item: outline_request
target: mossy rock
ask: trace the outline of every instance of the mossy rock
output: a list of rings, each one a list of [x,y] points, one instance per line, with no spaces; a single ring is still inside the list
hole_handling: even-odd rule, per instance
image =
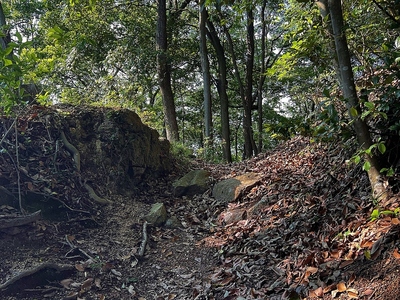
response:
[[[192,170],[181,178],[173,183],[174,191],[174,195],[178,197],[185,196],[190,197],[199,194],[203,194],[209,187],[209,180],[210,172],[203,170]]]

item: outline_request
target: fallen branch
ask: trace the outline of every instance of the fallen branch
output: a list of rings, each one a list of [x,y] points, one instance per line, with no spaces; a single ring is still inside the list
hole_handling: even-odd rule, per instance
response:
[[[41,212],[40,210],[36,212],[31,214],[22,216],[18,216],[10,218],[6,217],[0,218],[0,229],[2,229],[19,226],[27,224],[35,221],[40,219],[41,218],[40,214]]]
[[[147,230],[147,222],[146,220],[143,224],[143,238],[138,252],[138,256],[143,257],[144,255],[144,254],[148,239]]]
[[[66,271],[70,271],[74,270],[74,267],[69,265],[59,265],[52,263],[44,263],[40,265],[28,270],[23,271],[9,280],[5,282],[6,283],[0,285],[0,291],[8,288],[15,283],[17,287],[18,285],[17,281],[32,275],[39,272],[40,271],[46,269],[53,269],[57,272]]]
[[[67,243],[71,248],[71,249],[68,253],[67,252],[65,256],[68,257],[68,254],[75,250],[79,251],[82,254],[87,258],[92,260],[93,262],[94,260],[94,258],[92,257],[83,250],[73,245],[71,241],[69,241],[69,239],[67,235],[65,235],[65,238]]]

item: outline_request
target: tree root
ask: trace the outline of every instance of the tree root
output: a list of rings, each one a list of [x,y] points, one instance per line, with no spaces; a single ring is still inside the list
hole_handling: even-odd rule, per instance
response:
[[[103,204],[103,205],[112,203],[111,201],[100,197],[94,192],[93,188],[92,188],[86,183],[85,182],[84,186],[88,192],[91,199],[92,199],[98,203]]]
[[[32,276],[42,270],[47,269],[52,269],[56,271],[56,272],[69,271],[73,271],[75,267],[68,265],[60,265],[53,263],[44,263],[40,265],[28,270],[26,270],[20,273],[4,283],[5,284],[0,284],[0,291],[3,291],[9,288],[14,285],[15,289],[18,289],[18,281],[19,281],[30,276]],[[51,279],[53,278],[49,278],[49,280]]]
[[[61,135],[60,136],[63,142],[67,149],[73,156],[76,168],[77,168],[78,172],[80,172],[80,154],[76,147],[69,142],[66,137],[63,131],[61,131]],[[84,187],[88,192],[91,199],[98,203],[102,204],[102,205],[111,203],[112,202],[108,200],[100,197],[94,192],[93,188],[86,183],[84,183]]]
[[[138,253],[139,258],[144,256],[144,254],[148,239],[147,230],[147,221],[145,221],[143,225],[143,237]]]
[[[40,215],[41,211],[40,210],[36,212],[28,215],[20,216],[9,218],[0,218],[0,229],[2,229],[19,226],[24,225],[38,220],[42,217]]]
[[[73,156],[76,168],[77,168],[78,172],[80,172],[80,154],[76,147],[73,146],[67,139],[63,131],[61,131],[61,135],[60,136],[63,142],[67,149]]]

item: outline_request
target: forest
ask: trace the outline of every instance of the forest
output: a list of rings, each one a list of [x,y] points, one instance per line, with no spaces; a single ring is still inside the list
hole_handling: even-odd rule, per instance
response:
[[[6,0],[0,2],[0,111],[2,116],[17,117],[29,112],[32,117],[54,105],[70,105],[92,113],[92,109],[131,110],[141,118],[140,122],[154,129],[171,144],[171,152],[185,162],[192,161],[209,170],[215,180],[240,174],[247,170],[259,170],[264,176],[257,190],[246,190],[247,201],[261,201],[262,190],[270,192],[269,180],[286,182],[292,174],[299,182],[279,185],[286,197],[302,200],[311,212],[316,206],[313,192],[323,193],[317,199],[326,197],[339,204],[335,194],[353,195],[357,204],[345,204],[345,210],[352,210],[349,223],[354,225],[355,219],[374,222],[390,215],[389,223],[395,227],[400,211],[394,197],[400,190],[398,181],[400,161],[400,2],[396,0],[361,0],[349,1],[327,0],[157,0]],[[222,239],[235,241],[239,230],[252,237],[259,220],[248,227],[233,225],[212,233]],[[213,275],[219,285],[228,286],[234,276],[221,269]],[[321,204],[324,216],[332,209],[329,226],[339,226],[340,212]],[[311,184],[315,190],[307,192],[310,187],[296,172],[303,172],[308,179],[315,175],[323,181],[318,189],[316,178]],[[294,288],[285,290],[285,299],[301,299],[306,294]],[[221,289],[215,299],[241,299],[233,286],[225,298]],[[337,251],[321,251],[325,246],[322,236],[317,253],[343,253],[349,251],[349,244]],[[222,208],[204,200],[209,208],[208,219]],[[320,271],[308,268],[296,284]],[[339,284],[335,293],[347,291],[347,297],[356,298],[353,290],[341,289]],[[12,127],[0,139],[0,153],[6,154],[3,144]],[[326,293],[318,290],[318,284],[309,287],[316,297]],[[286,185],[302,185],[297,195]],[[381,242],[368,243],[374,254]],[[284,167],[290,163],[297,167],[287,174]],[[298,218],[306,225],[308,217],[305,212]],[[13,143],[19,149],[17,126]],[[290,215],[283,212],[286,202],[279,213],[283,220]],[[282,277],[286,270],[274,268],[274,272]],[[260,299],[272,292],[267,289],[259,294]],[[191,217],[189,223],[198,225],[202,222]],[[338,235],[348,231],[341,227],[334,233]],[[274,160],[264,157],[265,153],[273,153]],[[229,166],[233,166],[225,175],[220,172]],[[231,260],[224,256],[224,263],[231,266]],[[303,260],[317,258],[308,253]],[[327,187],[331,181],[341,187]],[[279,281],[279,288],[291,280]],[[36,191],[34,187],[28,186],[27,193]],[[369,294],[365,291],[363,299],[372,299]],[[364,256],[370,260],[371,252],[364,252]],[[199,294],[209,291],[203,285]],[[369,196],[363,195],[362,188],[366,188]],[[291,152],[304,146],[298,154]],[[157,231],[161,240],[166,235]],[[53,133],[46,127],[50,139]],[[288,241],[294,238],[286,232]],[[20,162],[11,159],[14,166]],[[262,165],[272,164],[275,169]],[[62,138],[66,146],[71,143]],[[280,169],[284,175],[275,174]],[[389,229],[384,234],[393,235]]]

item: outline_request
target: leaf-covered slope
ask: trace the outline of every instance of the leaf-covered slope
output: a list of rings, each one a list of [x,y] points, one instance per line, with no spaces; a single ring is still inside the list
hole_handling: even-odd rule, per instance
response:
[[[219,209],[219,220],[225,220],[221,215],[240,213],[241,219],[229,224],[220,223],[213,229],[214,233],[202,241],[207,246],[217,246],[219,250],[220,265],[211,277],[212,293],[217,299],[236,299],[240,296],[246,299],[281,299],[297,299],[314,296],[318,296],[328,299],[339,296],[347,298],[376,296],[370,299],[394,299],[384,295],[391,289],[381,289],[379,285],[372,286],[359,285],[362,279],[369,281],[368,275],[374,266],[382,264],[383,257],[397,266],[397,244],[393,242],[398,235],[398,217],[391,215],[370,222],[370,217],[373,207],[367,176],[359,167],[349,166],[345,161],[350,158],[352,151],[348,145],[311,143],[308,138],[298,137],[282,145],[274,151],[245,162],[228,166],[208,166],[216,180],[227,178],[246,172],[256,172],[262,175],[262,182],[243,197],[239,203],[231,203],[227,208]]]

